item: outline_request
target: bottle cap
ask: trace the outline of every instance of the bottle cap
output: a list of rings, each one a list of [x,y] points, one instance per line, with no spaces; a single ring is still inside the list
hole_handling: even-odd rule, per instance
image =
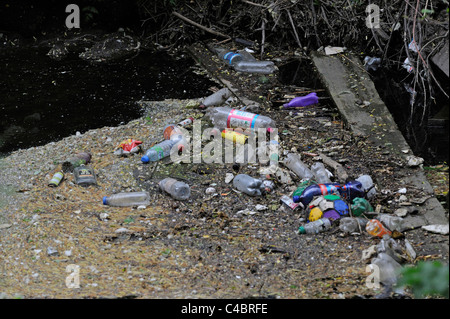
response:
[[[300,226],[298,230],[298,233],[301,234],[305,234],[306,232],[305,228],[302,226]]]
[[[142,156],[141,161],[144,163],[148,163],[149,161],[149,157],[147,155],[143,155],[145,156]]]
[[[295,203],[299,203],[300,201],[300,196],[299,196],[295,195],[297,196],[293,196],[293,202]]]
[[[103,199],[103,204],[106,205],[107,205],[107,196],[104,196]]]

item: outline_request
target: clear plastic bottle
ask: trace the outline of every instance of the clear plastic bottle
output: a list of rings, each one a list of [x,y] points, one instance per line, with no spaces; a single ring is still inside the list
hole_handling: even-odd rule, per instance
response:
[[[386,214],[379,214],[377,218],[380,222],[384,224],[389,230],[393,231],[395,230],[400,232],[404,230],[404,222],[403,218]]]
[[[367,223],[367,220],[363,218],[344,217],[340,219],[340,222],[339,227],[341,231],[348,233],[359,232],[359,229],[364,230]]]
[[[248,175],[244,174],[238,174],[233,180],[233,186],[238,190],[251,196],[260,196],[265,187],[262,180],[260,179],[254,178]]]
[[[206,97],[202,102],[200,106],[200,108],[206,108],[208,107],[221,105],[225,103],[231,95],[231,91],[227,88],[222,88],[216,92]]]
[[[227,107],[216,107],[214,108],[210,108],[206,113],[206,117],[212,122],[214,126],[221,129],[230,128],[238,128],[255,130],[261,128],[269,130],[277,127],[274,120],[266,116],[256,114]]]
[[[241,51],[235,52],[227,50],[223,48],[215,48],[216,51],[220,59],[224,60],[224,61],[234,69],[239,72],[269,74],[275,72],[275,66],[273,62],[269,61],[257,61],[252,55],[245,51]]]
[[[331,228],[331,221],[327,218],[322,218],[315,221],[311,222],[299,227],[298,232],[300,234],[317,234],[321,232],[323,232]]]
[[[177,144],[176,141],[170,140],[164,140],[164,141],[154,146],[147,150],[144,156],[142,156],[141,160],[143,163],[154,162],[166,157],[178,151],[177,147],[173,148]]]
[[[108,196],[103,197],[103,204],[105,205],[121,207],[132,206],[137,206],[144,205],[146,206],[150,204],[150,196],[148,192],[122,192],[124,193],[119,193]]]
[[[284,165],[293,171],[298,177],[302,179],[307,180],[313,179],[314,175],[312,172],[305,163],[303,163],[298,155],[293,153],[289,153],[284,160]]]
[[[91,160],[91,154],[87,152],[81,152],[70,158],[66,160],[62,163],[62,168],[63,172],[73,172],[74,169],[79,166],[88,164]]]
[[[320,184],[331,183],[331,181],[328,175],[328,173],[323,163],[319,162],[315,162],[311,167],[311,170],[315,177],[315,181]]]
[[[185,183],[172,178],[165,178],[159,182],[159,185],[160,189],[166,192],[172,196],[172,198],[179,200],[187,200],[190,196],[190,189],[189,185]]]
[[[163,135],[166,140],[171,140],[175,142],[176,147],[179,152],[183,151],[184,149],[188,147],[188,143],[185,134],[186,130],[174,124],[170,124],[165,126],[163,130]]]

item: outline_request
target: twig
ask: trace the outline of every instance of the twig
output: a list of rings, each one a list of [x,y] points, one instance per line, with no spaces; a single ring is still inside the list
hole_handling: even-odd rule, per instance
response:
[[[302,46],[297,33],[293,20],[291,14],[289,10],[286,10],[287,13],[292,27],[293,29],[296,41],[300,48],[302,49]]]
[[[203,30],[214,35],[226,38],[231,39],[231,37],[222,33],[213,30],[197,23],[185,17],[177,12],[176,13],[175,11],[171,13],[180,19],[193,25],[194,26]]]

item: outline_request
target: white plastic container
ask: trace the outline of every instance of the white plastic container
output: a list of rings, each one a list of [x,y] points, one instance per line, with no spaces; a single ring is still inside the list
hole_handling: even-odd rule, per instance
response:
[[[238,190],[247,194],[251,196],[258,196],[262,195],[262,189],[264,189],[263,181],[261,179],[257,179],[245,174],[238,174],[233,180],[233,186]]]

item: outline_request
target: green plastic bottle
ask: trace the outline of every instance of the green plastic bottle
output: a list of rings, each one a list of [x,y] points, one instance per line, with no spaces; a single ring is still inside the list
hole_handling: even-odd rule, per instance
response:
[[[358,197],[353,199],[351,206],[352,215],[355,217],[360,217],[363,213],[368,212],[373,212],[374,210],[370,203],[367,200],[363,198]]]

